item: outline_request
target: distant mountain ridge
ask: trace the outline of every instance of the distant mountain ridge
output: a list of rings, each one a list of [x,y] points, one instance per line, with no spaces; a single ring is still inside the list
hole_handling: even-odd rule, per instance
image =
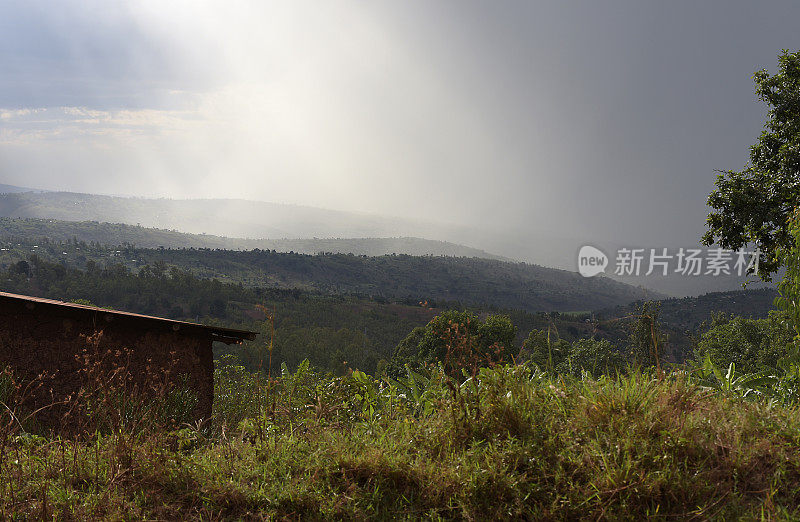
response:
[[[37,193],[48,192],[45,190],[36,189],[30,188],[17,186],[5,184],[0,184],[0,194],[7,193],[21,193],[30,192]]]
[[[532,311],[569,311],[597,309],[625,304],[638,299],[664,297],[605,277],[583,278],[577,273],[532,265],[471,257],[417,256],[404,255],[360,256],[349,254],[330,254],[312,255],[276,252],[271,250],[174,249],[103,246],[74,240],[55,241],[35,236],[26,238],[17,236],[0,240],[0,266],[8,267],[20,261],[33,261],[33,256],[63,265],[88,270],[107,270],[113,274],[122,269],[136,273],[148,266],[162,273],[174,267],[188,271],[201,278],[241,284],[245,287],[314,290],[330,295],[352,295],[369,296],[377,300],[417,304],[426,301],[433,303],[451,302],[456,307],[471,306]]]
[[[261,249],[305,254],[334,253],[374,256],[390,254],[407,254],[417,256],[427,256],[476,257],[489,259],[508,260],[481,250],[453,243],[412,237],[386,238],[343,238],[257,239],[235,238],[205,234],[196,234],[124,224],[89,221],[76,222],[47,219],[2,217],[0,221],[0,237],[7,238],[19,237],[28,239],[47,238],[51,240],[76,240],[114,246],[126,244],[144,248],[203,248],[237,250]]]
[[[295,205],[235,199],[154,199],[61,192],[17,192],[0,194],[0,216],[48,219],[67,221],[91,221],[139,225],[149,228],[160,228],[198,234],[211,234],[219,236],[264,239],[303,238],[390,237],[437,237],[436,226],[404,218],[397,218]]]
[[[772,288],[759,288],[720,292],[713,292],[694,297],[670,298],[660,300],[659,320],[664,323],[677,328],[689,331],[695,331],[705,322],[710,321],[712,312],[718,312],[756,319],[767,317],[770,311],[775,310],[774,300],[778,296],[778,292]],[[603,310],[597,310],[596,315],[604,317],[623,317],[637,314],[643,303],[638,301],[630,304]]]
[[[374,255],[405,253],[413,255],[446,255],[519,260],[542,266],[557,267],[571,271],[577,271],[577,252],[582,245],[590,244],[603,250],[612,260],[619,245],[594,238],[564,237],[520,230],[482,230],[475,227],[418,221],[411,217],[391,217],[294,205],[231,199],[157,199],[43,191],[25,192],[31,189],[5,185],[7,193],[0,195],[0,216],[123,224],[161,229],[163,232],[147,232],[147,237],[117,228],[114,232],[131,239],[116,240],[148,246],[242,249],[261,248],[305,253],[334,252]],[[667,295],[680,296],[739,289],[744,279],[733,275],[701,275],[688,277],[672,273],[667,277],[659,275],[617,276],[609,272],[609,277],[634,286],[642,286]],[[167,235],[177,231],[202,237]],[[756,282],[753,286],[771,286]],[[649,245],[634,245],[643,249]]]

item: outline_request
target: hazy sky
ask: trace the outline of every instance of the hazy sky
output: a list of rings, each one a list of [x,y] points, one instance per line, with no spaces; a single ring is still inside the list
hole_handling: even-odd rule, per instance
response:
[[[705,200],[718,169],[741,168],[764,120],[765,108],[755,98],[751,74],[762,67],[774,70],[780,48],[800,49],[800,3],[739,1],[585,2],[394,1],[178,2],[161,1],[0,1],[0,183],[74,191],[178,197],[237,197],[413,217],[518,232],[529,231],[581,237],[680,244],[695,241],[704,228]]]

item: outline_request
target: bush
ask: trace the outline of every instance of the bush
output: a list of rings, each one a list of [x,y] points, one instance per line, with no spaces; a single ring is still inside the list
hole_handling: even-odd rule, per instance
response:
[[[571,348],[570,343],[560,338],[549,329],[547,331],[541,330],[532,330],[523,344],[523,357],[535,364],[541,369],[554,372],[557,368],[561,368],[563,363],[569,355]]]
[[[623,354],[607,340],[585,339],[579,339],[573,343],[569,355],[561,364],[560,371],[564,373],[569,373],[575,376],[579,376],[584,372],[588,372],[591,376],[609,375],[613,376],[624,369],[627,365],[627,361]]]
[[[423,328],[415,328],[398,346],[395,352],[395,359],[392,367],[394,375],[407,364],[416,368],[441,362],[452,375],[461,375],[462,369],[472,373],[482,366],[489,366],[505,361],[510,361],[515,354],[514,343],[517,330],[508,316],[500,315],[490,315],[484,321],[474,314],[467,311],[462,312],[451,310],[438,315]]]
[[[694,352],[694,358],[699,362],[709,358],[715,366],[726,368],[733,362],[739,372],[750,372],[773,371],[777,368],[779,360],[788,355],[788,347],[792,344],[793,334],[785,313],[771,312],[767,319],[750,319],[739,317],[720,315],[714,317],[711,328],[703,334]]]

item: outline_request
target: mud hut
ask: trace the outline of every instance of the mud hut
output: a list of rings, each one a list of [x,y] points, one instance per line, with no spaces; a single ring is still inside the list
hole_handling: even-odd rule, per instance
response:
[[[97,358],[107,356],[136,381],[131,384],[145,390],[147,380],[155,375],[163,377],[172,385],[178,382],[196,395],[196,402],[191,416],[195,421],[211,417],[213,398],[213,343],[237,344],[255,338],[255,332],[210,326],[22,295],[0,292],[0,370],[7,368],[29,380],[44,377],[44,382],[29,400],[28,409],[45,407],[36,418],[44,424],[54,426],[60,421],[65,407],[46,407],[50,404],[66,402],[69,397],[74,397],[87,378],[86,364],[98,363]]]

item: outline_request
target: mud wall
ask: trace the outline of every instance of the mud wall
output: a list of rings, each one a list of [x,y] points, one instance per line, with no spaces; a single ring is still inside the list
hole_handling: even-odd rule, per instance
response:
[[[211,416],[213,400],[213,357],[210,337],[196,332],[181,332],[168,323],[135,319],[84,310],[77,310],[33,303],[0,303],[0,368],[10,367],[27,381],[41,377],[41,384],[30,396],[25,408],[30,411],[75,397],[93,371],[88,365],[105,364],[108,368],[95,368],[94,375],[111,375],[114,366],[120,367],[129,377],[131,387],[145,394],[154,392],[154,384],[162,382],[178,386],[188,386],[198,397],[193,413],[194,420],[207,419]],[[36,417],[43,425],[58,428],[68,404],[43,409]]]

